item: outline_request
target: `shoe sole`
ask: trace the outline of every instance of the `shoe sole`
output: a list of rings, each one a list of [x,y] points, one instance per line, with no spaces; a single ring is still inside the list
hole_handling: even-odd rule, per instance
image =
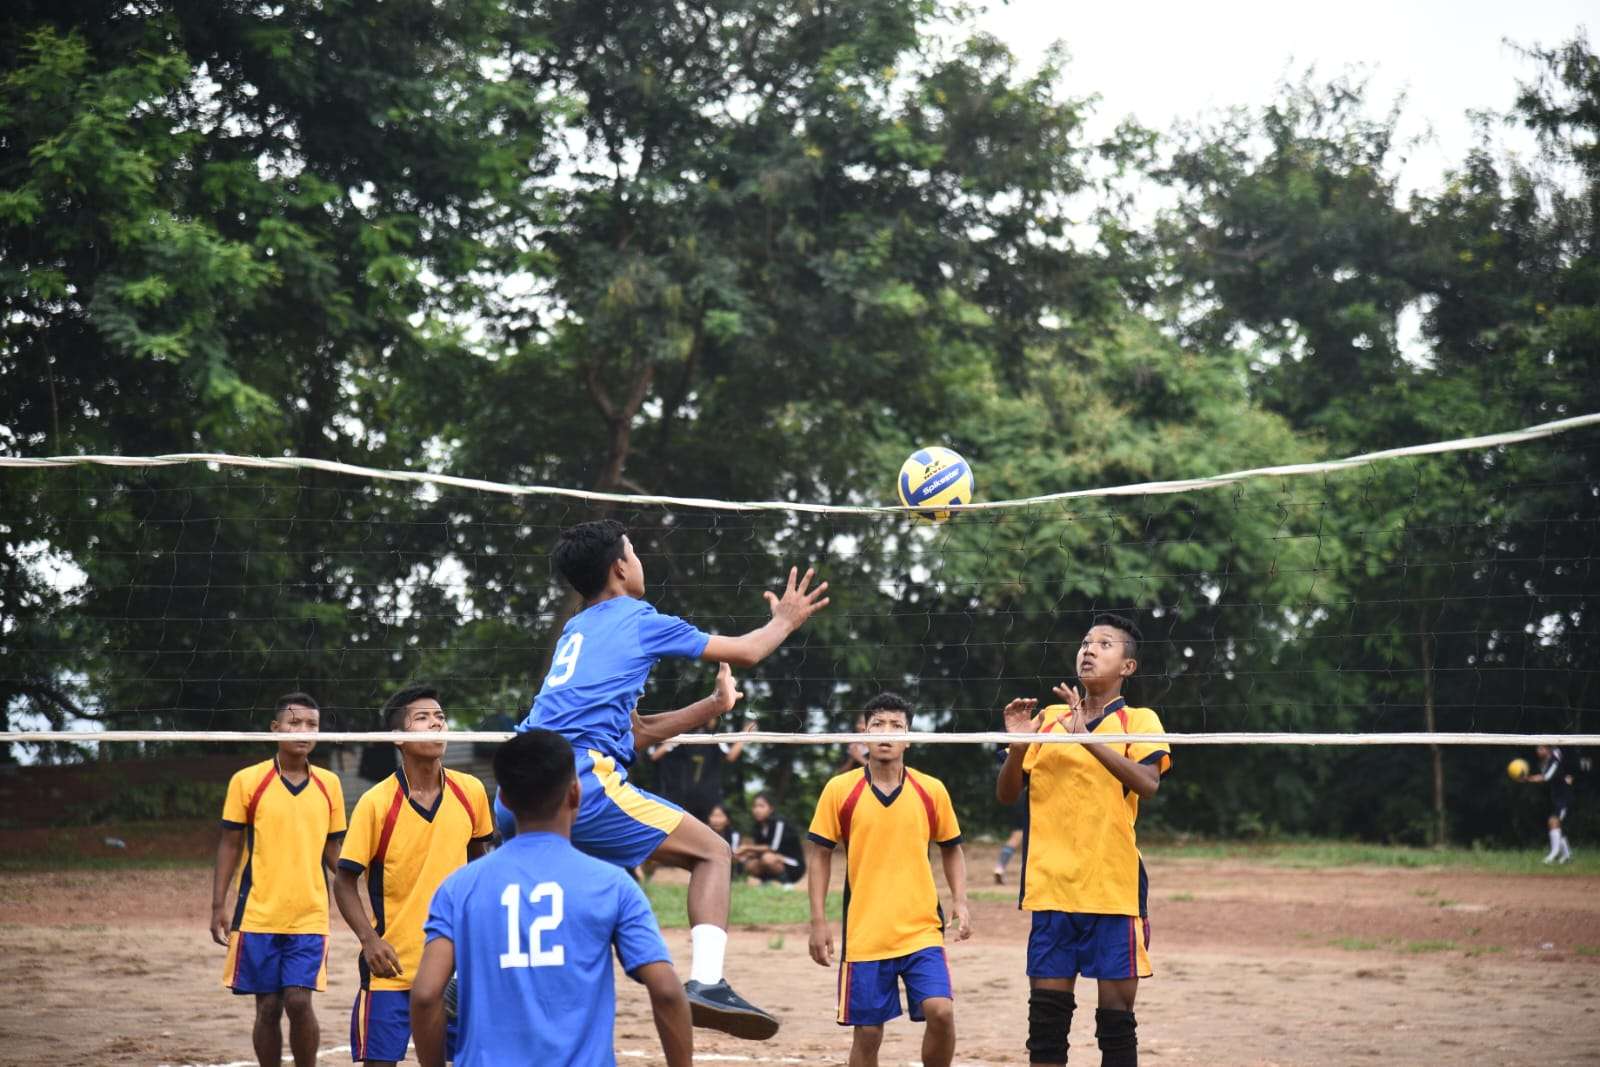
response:
[[[690,1003],[692,1023],[695,1027],[717,1031],[742,1039],[760,1041],[769,1040],[778,1032],[780,1025],[777,1019],[764,1014],[730,1009],[691,999]]]

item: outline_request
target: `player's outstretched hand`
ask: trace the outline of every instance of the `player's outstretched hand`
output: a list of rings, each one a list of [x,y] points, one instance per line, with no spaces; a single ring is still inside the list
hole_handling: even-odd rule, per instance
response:
[[[808,588],[816,574],[811,567],[797,581],[798,567],[791,567],[784,592],[781,597],[769,591],[763,594],[768,603],[774,618],[788,624],[791,630],[798,629],[815,613],[828,605],[831,599],[823,595],[829,586],[825,580],[812,589]]]
[[[214,942],[225,947],[229,944],[229,934],[230,922],[226,907],[213,908],[210,924],[210,932]]]
[[[403,970],[397,955],[392,947],[383,939],[375,937],[362,945],[362,954],[372,975],[382,978],[396,978],[402,976]]]
[[[744,694],[738,689],[730,665],[724,662],[719,664],[718,670],[712,694],[712,698],[717,708],[717,714],[724,714],[732,710]]]
[[[1038,700],[1030,698],[1017,698],[1007,703],[1002,713],[1006,732],[1020,734],[1029,734],[1037,732],[1038,725],[1034,717],[1037,708]]]
[[[825,923],[814,923],[811,928],[809,943],[809,949],[811,957],[816,963],[824,967],[832,965],[834,949],[831,928]]]
[[[955,927],[955,941],[965,941],[971,936],[972,930],[969,908],[966,902],[952,904],[952,915]]]

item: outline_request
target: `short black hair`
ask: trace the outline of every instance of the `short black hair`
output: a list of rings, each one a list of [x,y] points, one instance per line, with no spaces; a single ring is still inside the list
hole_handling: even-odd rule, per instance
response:
[[[580,596],[588,599],[604,590],[610,566],[624,555],[623,540],[628,532],[622,523],[611,518],[581,523],[562,530],[551,555],[556,569]]]
[[[380,713],[383,726],[390,731],[398,731],[404,728],[404,713],[411,703],[424,699],[438,700],[440,693],[435,686],[428,684],[414,684],[398,690],[387,699]]]
[[[576,774],[572,745],[563,737],[548,729],[534,728],[518,734],[500,746],[494,757],[493,768],[502,801],[515,814],[526,819],[541,820],[550,818],[558,809]]]
[[[280,696],[275,702],[273,714],[274,721],[280,717],[285,710],[292,706],[302,706],[320,712],[320,705],[307,693],[297,691]]]
[[[863,713],[869,721],[873,712],[880,710],[898,711],[904,715],[909,730],[914,712],[912,706],[908,700],[900,695],[891,691],[884,691],[870,699],[863,708]]]
[[[1099,613],[1094,616],[1091,622],[1091,627],[1104,626],[1120,630],[1125,634],[1125,653],[1130,659],[1136,655],[1139,642],[1143,641],[1143,635],[1135,620],[1129,617],[1112,613]]]

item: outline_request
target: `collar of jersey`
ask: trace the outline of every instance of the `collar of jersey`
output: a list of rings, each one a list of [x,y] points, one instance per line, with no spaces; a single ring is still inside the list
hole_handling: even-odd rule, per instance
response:
[[[909,768],[903,766],[900,782],[892,792],[887,794],[881,792],[872,780],[869,766],[863,765],[862,771],[869,789],[884,807],[889,807],[898,797],[904,788]]]
[[[447,788],[444,778],[445,770],[441,767],[440,791],[431,808],[425,809],[411,799],[409,786],[403,765],[395,770],[395,775],[399,788],[414,811],[427,821],[432,822],[442,803]]]
[[[1107,704],[1100,716],[1090,722],[1086,723],[1086,732],[1094,732],[1107,716],[1125,708],[1127,703],[1125,697],[1120,696]],[[1069,716],[1062,716],[1050,721],[1042,732],[1048,732],[1063,721]]]
[[[299,795],[305,788],[311,784],[312,774],[310,765],[307,766],[305,779],[297,785],[293,784],[288,781],[279,765],[276,754],[273,758],[273,765],[278,779],[291,795]]]

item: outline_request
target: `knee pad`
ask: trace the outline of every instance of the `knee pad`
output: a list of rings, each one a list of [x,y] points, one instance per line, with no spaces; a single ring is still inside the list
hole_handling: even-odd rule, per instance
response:
[[[1060,1064],[1067,1063],[1070,1026],[1075,1007],[1075,998],[1073,992],[1048,989],[1031,989],[1029,1000],[1029,1030],[1027,1044],[1030,1062]]]
[[[1096,1010],[1096,1037],[1102,1056],[1102,1067],[1137,1067],[1137,1053],[1136,1020],[1133,1012],[1101,1008]]]

